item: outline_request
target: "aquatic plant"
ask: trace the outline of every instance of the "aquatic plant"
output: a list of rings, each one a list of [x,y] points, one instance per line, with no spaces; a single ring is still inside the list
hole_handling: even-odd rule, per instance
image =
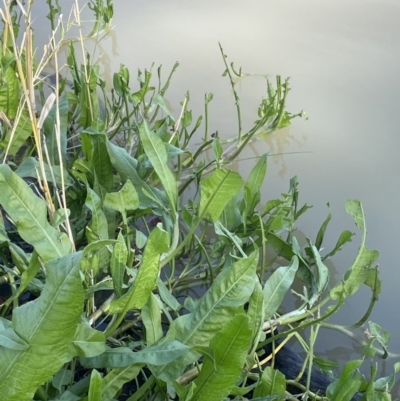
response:
[[[177,119],[164,102],[177,63],[163,84],[161,68],[139,71],[136,85],[131,82],[129,70],[123,64],[113,77],[112,90],[108,92],[98,66],[84,49],[84,40],[108,29],[113,13],[112,0],[90,2],[97,21],[89,35],[83,36],[78,5],[74,5],[71,20],[64,22],[58,2],[48,1],[52,35],[40,60],[35,55],[30,3],[4,2],[0,72],[1,164],[0,168],[1,240],[0,284],[4,296],[0,308],[0,399],[9,401],[38,400],[219,400],[230,399],[278,400],[289,396],[288,390],[319,400],[322,395],[311,392],[315,363],[330,369],[333,364],[315,357],[313,347],[321,327],[329,326],[328,320],[362,285],[372,289],[371,306],[356,326],[364,325],[381,288],[376,265],[378,252],[365,247],[366,225],[360,201],[350,199],[345,207],[362,233],[360,251],[342,281],[328,291],[329,271],[324,261],[337,253],[354,235],[345,229],[332,250],[321,252],[331,213],[323,223],[315,240],[309,239],[306,247],[301,247],[295,234],[296,222],[309,208],[308,204],[300,207],[297,178],[291,179],[288,193],[262,204],[260,190],[266,176],[268,155],[261,156],[246,181],[229,167],[249,141],[255,140],[260,133],[272,132],[290,124],[291,119],[303,115],[289,113],[286,108],[289,81],[267,82],[266,96],[260,104],[254,126],[244,133],[235,78],[243,73],[230,64],[221,46],[221,54],[237,107],[238,135],[226,142],[209,132],[208,111],[213,94],[205,95],[205,120],[193,117],[187,93]],[[365,392],[366,399],[389,399],[399,365],[392,376],[377,379],[374,364],[368,381],[357,369],[365,359],[381,354],[388,357],[389,334],[370,321],[364,355],[346,364],[338,378],[326,389],[329,400],[350,400],[359,391]],[[298,338],[308,355],[298,377],[285,378],[284,373],[273,368],[280,355],[278,350],[292,335]],[[301,307],[285,312],[280,305],[295,280],[302,280]],[[67,47],[67,71],[60,68],[60,51]],[[78,40],[68,37],[69,27],[78,26]],[[201,296],[190,296],[192,288],[203,287]],[[298,333],[306,327],[311,331],[307,340]],[[212,149],[213,160],[207,160],[203,151]],[[49,64],[54,66],[54,80],[49,80]],[[201,143],[193,152],[191,144],[201,137]],[[280,333],[270,330],[279,325]]]

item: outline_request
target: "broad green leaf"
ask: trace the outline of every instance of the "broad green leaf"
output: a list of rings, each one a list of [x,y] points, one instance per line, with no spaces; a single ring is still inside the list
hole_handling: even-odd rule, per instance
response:
[[[199,217],[202,219],[208,217],[210,218],[212,222],[216,222],[219,218],[225,207],[233,196],[239,191],[242,186],[242,180],[239,174],[225,169],[219,169],[206,178],[201,181],[201,193]]]
[[[265,368],[261,377],[261,382],[254,391],[254,397],[266,397],[270,395],[282,396],[282,398],[277,397],[273,399],[277,401],[282,401],[285,399],[286,383],[285,376],[280,372],[276,370],[269,366],[265,367]]]
[[[126,247],[123,235],[120,232],[118,236],[118,241],[114,246],[113,252],[111,256],[110,267],[116,297],[118,298],[121,296],[122,292],[123,279],[125,274],[126,265],[128,256],[128,251]]]
[[[177,185],[174,177],[167,164],[167,154],[164,143],[154,132],[152,132],[148,126],[146,121],[144,120],[139,129],[139,134],[144,150],[160,180],[168,198],[171,210],[172,211],[171,216],[175,217],[177,205],[178,194]]]
[[[210,347],[214,350],[215,360],[213,361],[206,357],[205,361],[198,377],[195,381],[196,388],[190,401],[195,401],[223,400],[227,396],[241,374],[243,367],[252,338],[252,331],[248,325],[249,321],[247,315],[241,314],[233,317],[231,320],[210,342]]]
[[[100,401],[102,397],[101,398],[102,390],[102,378],[100,374],[97,370],[93,369],[91,373],[90,383],[88,397],[88,401]]]
[[[59,154],[59,144],[61,148],[61,157],[65,162],[67,151],[67,140],[68,118],[69,107],[66,93],[59,97],[58,104],[56,103],[53,105],[46,118],[43,125],[43,130],[45,134],[47,147],[51,165],[60,165]],[[59,130],[55,129],[57,122],[57,117],[56,113],[58,105],[59,123]],[[59,135],[59,142],[57,139],[57,135]]]
[[[16,174],[12,172],[8,165],[4,164],[0,166],[0,203],[16,224],[20,235],[25,241],[33,246],[41,257],[44,262],[59,258],[71,252],[72,248],[70,241],[67,235],[56,230],[47,222],[47,214],[45,202],[34,194],[29,186]]]
[[[167,252],[169,248],[169,238],[168,233],[161,228],[161,225],[158,224],[151,232],[145,249],[143,259],[136,278],[130,291],[122,297],[114,301],[110,305],[110,313],[118,313],[132,309],[140,309],[145,305],[150,295],[156,284],[157,278],[159,273],[160,259],[161,254]]]
[[[137,209],[140,204],[138,195],[134,187],[129,179],[128,179],[120,191],[115,193],[107,193],[104,202],[104,206],[110,209],[118,211],[121,213],[128,211]]]
[[[191,313],[181,316],[173,321],[167,334],[163,341],[169,341],[175,339],[189,346],[207,346],[212,337],[218,332],[230,321],[232,317],[249,299],[253,293],[256,281],[256,277],[255,273],[258,261],[258,252],[255,252],[247,258],[241,259],[230,266],[226,266],[216,278],[212,285],[198,302],[196,308]],[[189,363],[196,359],[196,354],[191,353],[185,358],[180,358],[171,364],[165,365],[153,370],[157,377],[167,381],[176,379],[184,370],[186,363]]]
[[[142,365],[139,364],[135,365],[131,365],[124,368],[116,368],[111,370],[102,380],[102,396],[101,401],[111,401],[115,395],[119,392],[123,385],[124,384],[133,380],[140,372]]]
[[[299,264],[298,258],[294,256],[291,261],[291,264],[288,266],[281,266],[273,273],[265,284],[263,291],[264,293],[264,298],[265,316],[267,320],[277,311],[281,304],[288,290],[291,286],[294,280]]]
[[[163,337],[163,333],[161,321],[161,313],[155,294],[151,293],[146,304],[143,307],[141,311],[141,315],[143,323],[146,329],[146,342],[149,346],[155,343]]]
[[[113,348],[109,348],[101,355],[91,358],[81,358],[80,360],[83,366],[87,368],[101,368],[105,367],[112,368],[116,368],[125,367],[134,364],[150,364],[156,366],[161,366],[167,364],[188,352],[189,347],[175,340],[156,345],[154,345],[147,347],[140,351],[134,352],[129,348],[125,347]]]
[[[327,391],[327,395],[331,401],[350,401],[359,389],[360,386],[363,382],[363,375],[359,372],[357,368],[362,364],[362,360],[357,360],[355,361],[351,361],[347,363],[342,371],[340,378],[332,384],[328,386]]]
[[[104,333],[94,329],[85,322],[83,322],[78,325],[72,345],[74,349],[73,353],[78,356],[85,357],[93,357],[98,355],[104,352],[106,348],[105,342],[105,338]]]
[[[12,323],[14,330],[29,346],[28,350],[18,351],[3,348],[0,354],[0,399],[10,401],[28,401],[32,400],[37,387],[47,381],[67,362],[74,356],[69,353],[70,345],[74,338],[77,327],[81,317],[84,299],[79,268],[81,253],[74,253],[46,264],[47,278],[46,283],[40,297],[36,300],[14,309]]]

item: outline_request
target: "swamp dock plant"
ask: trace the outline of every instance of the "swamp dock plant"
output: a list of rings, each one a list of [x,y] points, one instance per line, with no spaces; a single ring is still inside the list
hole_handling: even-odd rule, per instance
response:
[[[131,81],[129,71],[124,65],[114,74],[111,91],[107,91],[98,65],[85,49],[85,39],[107,31],[113,14],[112,0],[90,2],[97,21],[90,34],[84,37],[77,2],[72,9],[70,21],[64,22],[58,1],[48,0],[51,37],[40,59],[35,49],[31,16],[33,4],[5,1],[1,13],[0,112],[1,148],[0,185],[0,291],[0,401],[58,400],[71,401],[151,400],[220,401],[227,399],[282,400],[301,394],[304,399],[323,399],[324,395],[312,393],[312,372],[317,364],[329,370],[334,365],[315,356],[314,343],[324,327],[333,327],[327,320],[363,285],[371,289],[371,306],[355,326],[364,325],[381,289],[377,266],[378,252],[366,247],[366,226],[361,202],[349,200],[345,207],[362,233],[360,250],[342,281],[329,286],[329,270],[324,262],[351,240],[354,234],[345,229],[332,250],[320,252],[331,216],[330,212],[315,238],[301,248],[296,236],[296,222],[311,206],[300,206],[297,179],[292,179],[287,193],[261,204],[261,190],[267,170],[267,153],[259,158],[246,181],[228,166],[237,159],[244,147],[261,133],[270,133],[288,125],[303,113],[291,114],[286,109],[289,80],[268,81],[266,95],[258,109],[258,117],[250,131],[243,131],[240,103],[235,88],[235,76],[241,75],[221,49],[225,70],[234,93],[238,122],[238,136],[225,141],[209,133],[208,111],[213,94],[205,95],[205,123],[189,109],[190,95],[186,94],[178,119],[169,111],[164,99],[177,65],[162,84],[162,68],[139,71],[137,88]],[[394,364],[394,375],[377,379],[377,369],[373,363],[369,380],[358,369],[363,361],[376,355],[391,356],[387,348],[389,333],[370,321],[364,354],[357,360],[348,362],[326,392],[326,400],[347,401],[361,390],[366,400],[389,400],[400,364]],[[297,377],[288,377],[274,368],[282,343],[295,336],[308,354]],[[285,311],[281,304],[296,279],[302,281],[304,292],[298,295],[301,305],[295,310]],[[71,25],[79,30],[78,40],[68,37]],[[66,68],[61,67],[61,49],[67,49]],[[55,67],[53,83],[46,80],[50,65]],[[192,289],[202,286],[202,295],[190,296]],[[206,160],[204,151],[211,148],[213,160]],[[307,340],[298,333],[307,328],[310,334]],[[201,142],[194,152],[190,150],[199,137]],[[190,185],[197,189],[195,195],[188,195]]]

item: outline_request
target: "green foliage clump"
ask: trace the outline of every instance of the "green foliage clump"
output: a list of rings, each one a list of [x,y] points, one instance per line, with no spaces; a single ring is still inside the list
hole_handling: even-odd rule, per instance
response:
[[[111,91],[107,91],[98,67],[85,52],[80,63],[73,39],[67,39],[69,26],[80,26],[79,13],[75,10],[75,21],[61,22],[59,3],[48,1],[52,37],[41,60],[35,58],[30,9],[11,1],[1,13],[0,104],[1,132],[0,201],[2,217],[0,227],[0,289],[10,292],[3,297],[0,306],[0,399],[9,401],[50,400],[198,400],[283,400],[296,385],[297,392],[311,399],[322,399],[309,387],[314,363],[329,369],[333,364],[315,357],[313,347],[320,328],[332,326],[326,321],[363,285],[372,290],[371,306],[356,326],[364,324],[381,289],[376,264],[378,252],[365,247],[366,229],[362,205],[356,200],[347,201],[346,208],[363,234],[358,255],[341,282],[328,289],[329,270],[325,262],[354,236],[349,230],[342,233],[333,249],[320,253],[331,213],[323,223],[315,240],[307,239],[306,246],[300,246],[295,233],[296,222],[310,206],[299,206],[298,181],[292,178],[288,192],[261,205],[261,191],[267,169],[267,153],[258,159],[247,180],[228,168],[250,141],[290,124],[291,119],[302,115],[286,112],[288,81],[267,82],[266,98],[262,100],[252,129],[243,132],[239,98],[235,90],[235,76],[241,76],[220,48],[237,107],[238,135],[227,141],[209,133],[208,110],[213,94],[205,95],[205,123],[201,116],[194,120],[187,93],[177,120],[164,102],[176,64],[163,85],[159,67],[155,78],[152,70],[139,71],[137,88],[131,81],[129,71],[123,66],[114,74]],[[390,335],[371,322],[363,358],[348,362],[337,380],[330,385],[326,394],[329,400],[349,400],[359,391],[365,392],[366,399],[389,399],[396,375],[376,379],[376,367],[367,381],[358,369],[364,359],[380,353],[388,357],[387,345]],[[296,336],[308,354],[299,378],[287,378],[265,362],[265,348],[270,342],[277,345],[272,359],[277,356],[281,337],[287,339]],[[90,3],[97,20],[90,34],[79,39],[83,49],[84,40],[107,30],[113,14],[112,1]],[[287,312],[280,306],[295,280],[301,280],[304,289],[297,309]],[[67,74],[59,69],[60,50],[67,48]],[[22,17],[25,30],[21,47],[17,42]],[[309,342],[298,331],[309,328]],[[206,160],[204,151],[212,149],[213,160]],[[48,66],[55,66],[54,76],[49,77]],[[280,325],[280,333],[265,334]],[[193,141],[202,141],[193,152]],[[376,341],[384,351],[373,348]]]

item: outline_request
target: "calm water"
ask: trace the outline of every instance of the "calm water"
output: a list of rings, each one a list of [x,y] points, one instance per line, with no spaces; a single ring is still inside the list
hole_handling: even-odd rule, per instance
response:
[[[362,236],[344,210],[345,200],[358,197],[363,203],[367,219],[368,235],[367,246],[381,251],[380,268],[383,281],[383,291],[371,319],[392,332],[391,352],[400,353],[400,321],[397,307],[400,301],[400,264],[397,252],[400,248],[399,221],[400,173],[400,98],[400,3],[396,0],[300,0],[254,0],[245,6],[243,1],[229,0],[190,2],[179,0],[128,1],[115,0],[114,32],[103,41],[98,49],[104,76],[110,78],[121,62],[129,67],[132,77],[137,69],[163,64],[165,76],[176,60],[181,63],[168,96],[175,113],[179,114],[179,103],[186,90],[190,90],[192,107],[195,113],[202,113],[204,93],[214,92],[211,117],[212,128],[227,137],[236,134],[236,117],[233,99],[228,82],[221,74],[224,69],[218,46],[221,41],[227,56],[246,72],[290,76],[292,89],[287,106],[292,111],[306,110],[310,117],[307,122],[299,120],[291,128],[249,147],[244,157],[253,157],[266,152],[304,152],[270,158],[268,179],[264,191],[264,199],[275,197],[287,189],[289,179],[297,174],[300,184],[301,200],[315,206],[299,223],[298,228],[313,239],[327,212],[326,202],[330,203],[334,215],[326,247],[332,246],[343,229],[357,230],[357,238],[332,260],[337,270],[334,277],[337,282],[354,259]],[[243,107],[245,127],[256,118],[256,105],[265,92],[264,78],[255,76],[242,79],[238,88]],[[365,291],[349,301],[346,309],[335,321],[349,324],[358,320],[366,309],[370,295]],[[321,350],[333,350],[336,356],[344,344],[351,348],[353,344],[342,335],[326,331],[319,346]],[[245,176],[254,162],[244,161],[237,167]],[[393,361],[388,361],[387,368],[390,374]],[[43,15],[38,7],[38,20]]]

